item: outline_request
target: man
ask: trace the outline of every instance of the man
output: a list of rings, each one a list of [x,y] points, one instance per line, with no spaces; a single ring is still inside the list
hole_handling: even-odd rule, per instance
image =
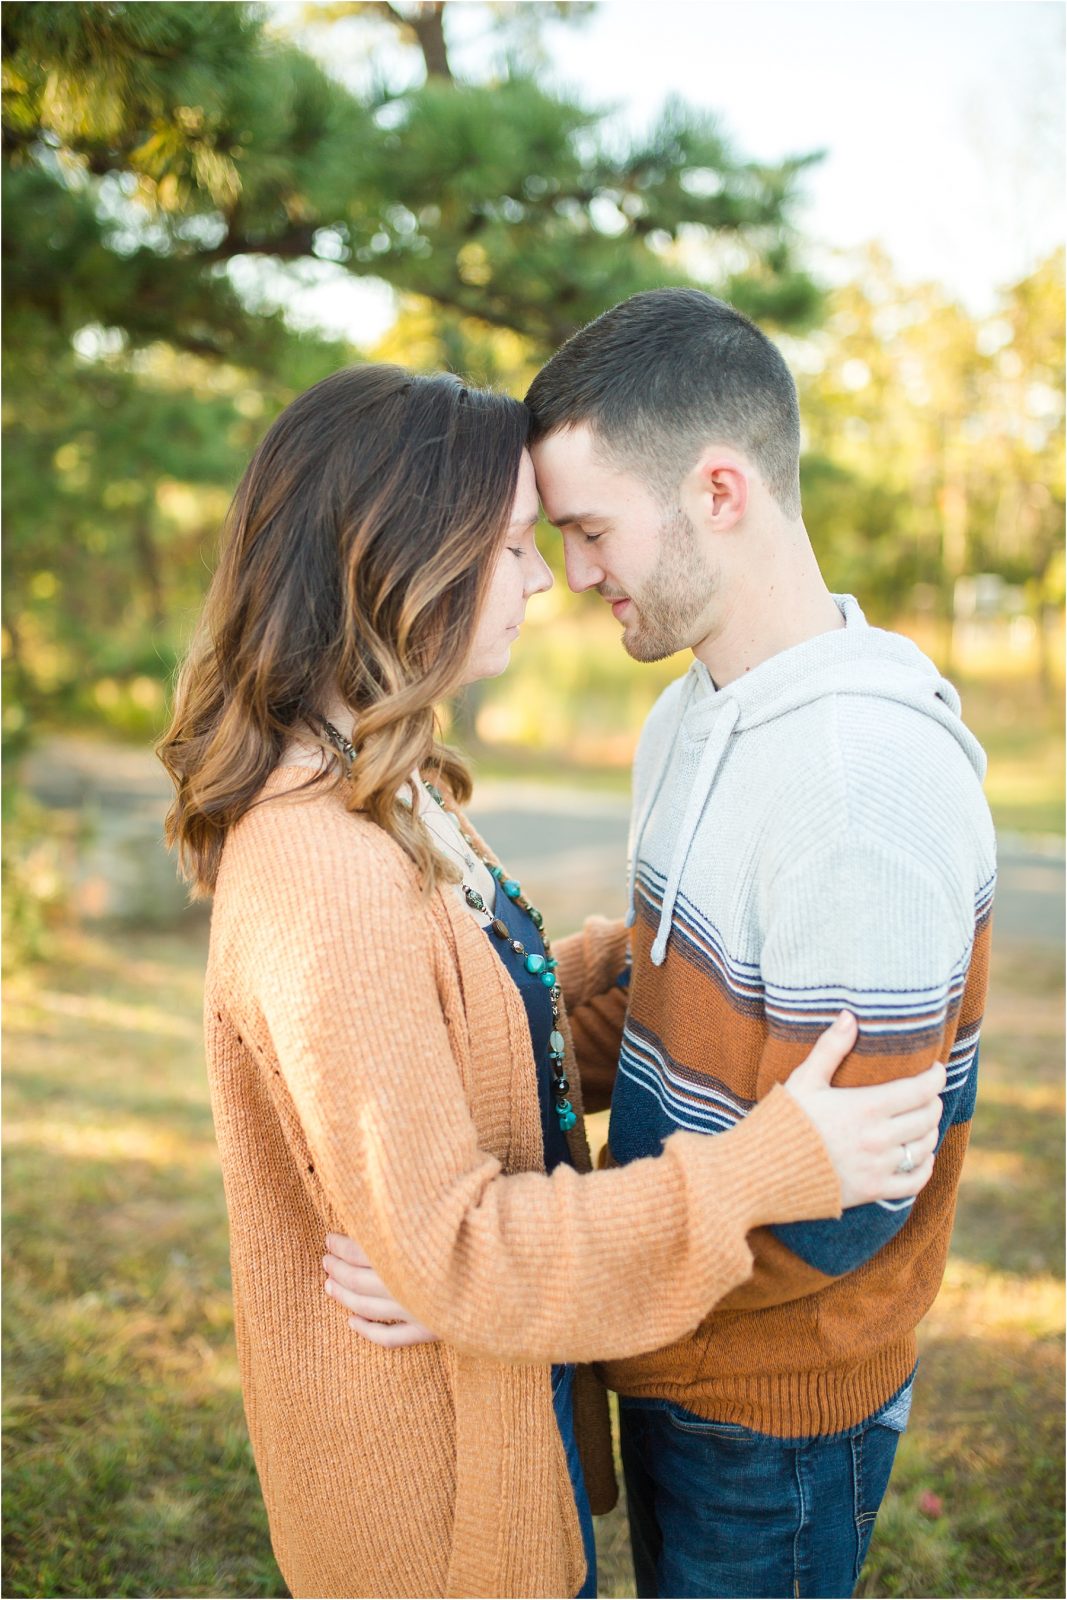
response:
[[[868,627],[856,602],[827,591],[802,519],[799,486],[800,423],[794,383],[776,347],[738,311],[695,290],[669,289],[633,296],[576,334],[537,376],[526,399],[534,418],[533,453],[544,510],[562,533],[571,588],[596,588],[622,624],[624,647],[641,662],[692,649],[694,665],[661,696],[643,731],[635,763],[630,892],[632,967],[614,999],[573,1016],[583,1080],[615,1073],[608,1158],[619,1163],[655,1153],[677,1126],[713,1135],[730,1127],[803,1058],[821,1029],[843,1007],[860,1019],[859,1041],[838,1082],[872,1082],[947,1061],[949,1069],[934,1177],[916,1201],[857,1208],[836,1221],[763,1228],[750,1236],[755,1274],[683,1341],[640,1358],[605,1364],[602,1375],[619,1392],[623,1459],[640,1596],[849,1596],[856,1584],[910,1405],[917,1325],[941,1283],[974,1098],[995,868],[994,831],[980,787],[985,757],[959,719],[957,695],[909,640]]]

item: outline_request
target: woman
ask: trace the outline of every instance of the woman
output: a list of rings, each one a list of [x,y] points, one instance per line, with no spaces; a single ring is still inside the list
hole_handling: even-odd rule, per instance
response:
[[[534,542],[537,502],[520,404],[439,378],[370,366],[339,373],[297,399],[269,430],[240,485],[200,636],[183,671],[162,757],[178,789],[167,827],[197,892],[216,894],[205,1001],[210,1081],[230,1217],[236,1328],[247,1417],[279,1564],[294,1595],[511,1595],[595,1593],[585,1486],[572,1441],[571,1363],[654,1348],[678,1336],[751,1271],[745,1231],[763,1222],[836,1215],[841,1205],[915,1192],[929,1174],[940,1076],[879,1090],[831,1091],[828,1078],[854,1038],[847,1023],[734,1131],[713,1140],[678,1132],[657,1159],[590,1174],[568,1015],[610,988],[625,957],[620,933],[597,918],[553,955],[537,916],[454,810],[471,791],[464,764],[435,741],[434,707],[464,683],[504,670],[528,597],[551,582]],[[441,1338],[395,1350],[354,1338],[319,1287],[324,1233],[356,1237],[398,1301]],[[582,1377],[575,1403],[591,1497],[604,1509],[612,1497],[604,1408]],[[891,1175],[902,1141],[922,1159],[910,1179]]]

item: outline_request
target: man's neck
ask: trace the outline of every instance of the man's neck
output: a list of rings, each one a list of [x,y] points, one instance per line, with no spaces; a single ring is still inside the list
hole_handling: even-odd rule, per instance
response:
[[[715,628],[693,647],[694,656],[705,664],[716,686],[721,689],[779,653],[845,625],[843,616],[826,586],[805,533],[801,539],[763,559],[749,561],[742,579],[729,585],[729,601],[722,608]]]

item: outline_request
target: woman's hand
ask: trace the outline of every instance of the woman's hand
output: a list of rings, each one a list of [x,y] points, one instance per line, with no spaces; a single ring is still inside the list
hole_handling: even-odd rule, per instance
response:
[[[394,1349],[425,1342],[436,1342],[437,1336],[418,1323],[393,1299],[358,1244],[346,1236],[331,1233],[326,1236],[327,1253],[322,1262],[327,1275],[324,1291],[349,1311],[348,1326],[367,1339],[385,1348]]]
[[[945,1067],[937,1062],[920,1074],[868,1087],[835,1089],[830,1086],[834,1073],[852,1049],[859,1031],[854,1017],[843,1011],[832,1026],[823,1033],[809,1054],[784,1084],[814,1124],[822,1137],[841,1184],[843,1209],[879,1200],[902,1199],[916,1195],[930,1179],[942,1106],[938,1097],[946,1082]],[[899,1171],[906,1149],[915,1167],[909,1172]]]
[[[939,1095],[947,1079],[940,1062],[918,1075],[868,1087],[837,1089],[831,1087],[832,1077],[854,1046],[858,1031],[855,1019],[844,1011],[785,1082],[785,1087],[814,1124],[824,1142],[840,1183],[843,1208],[889,1199],[914,1197],[930,1179],[942,1107]],[[325,1291],[349,1312],[348,1325],[371,1342],[392,1350],[438,1338],[415,1320],[390,1294],[359,1245],[349,1237],[330,1233],[326,1238],[327,1253],[322,1263],[327,1275]],[[905,1174],[899,1169],[906,1148],[915,1166]]]

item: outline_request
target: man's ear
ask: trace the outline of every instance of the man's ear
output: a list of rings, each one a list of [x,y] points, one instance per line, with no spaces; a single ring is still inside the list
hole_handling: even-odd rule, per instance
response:
[[[725,447],[707,447],[683,481],[681,501],[683,508],[695,524],[713,533],[724,533],[734,530],[744,517],[749,501],[749,469],[737,455]]]

